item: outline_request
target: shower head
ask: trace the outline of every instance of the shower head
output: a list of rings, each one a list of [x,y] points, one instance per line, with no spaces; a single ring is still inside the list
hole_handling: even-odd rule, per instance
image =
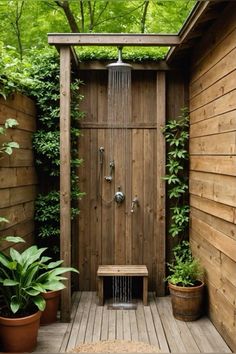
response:
[[[122,47],[118,47],[118,58],[117,62],[113,63],[112,63],[108,65],[107,66],[108,69],[114,69],[112,68],[122,70],[126,71],[124,70],[129,70],[133,67],[130,64],[126,63],[125,64],[122,60]]]

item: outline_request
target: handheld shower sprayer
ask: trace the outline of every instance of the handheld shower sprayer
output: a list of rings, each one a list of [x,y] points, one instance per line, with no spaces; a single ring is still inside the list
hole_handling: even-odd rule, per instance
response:
[[[103,146],[102,145],[99,149],[99,151],[100,165],[104,164],[103,163],[104,153],[105,150]]]

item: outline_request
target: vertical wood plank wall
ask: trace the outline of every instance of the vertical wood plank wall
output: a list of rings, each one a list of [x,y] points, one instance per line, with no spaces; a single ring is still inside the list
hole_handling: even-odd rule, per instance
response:
[[[232,2],[204,38],[195,49],[192,59],[190,90],[190,109],[191,113],[190,142],[190,182],[191,204],[191,243],[194,253],[201,261],[205,268],[209,305],[209,315],[212,320],[232,349],[236,352],[236,4]]]
[[[80,73],[80,78],[85,82],[80,91],[85,96],[80,108],[86,113],[86,118],[81,122],[82,136],[80,140],[80,155],[84,160],[83,166],[79,168],[80,184],[81,190],[86,192],[86,196],[81,201],[79,220],[78,266],[80,271],[80,289],[96,289],[96,272],[99,264],[146,264],[149,271],[149,285],[151,290],[156,290],[158,272],[163,272],[165,265],[158,269],[159,256],[164,261],[164,256],[159,254],[165,247],[158,253],[156,237],[160,237],[160,230],[157,226],[157,198],[161,197],[157,185],[157,153],[162,154],[157,149],[157,101],[157,96],[161,91],[157,93],[157,81],[158,73],[154,71],[137,71],[132,73],[132,114],[131,121],[127,123],[126,131],[119,126],[119,122],[111,129],[107,120],[107,71],[85,71]],[[114,148],[115,166],[114,180],[110,183],[104,180],[104,176],[109,175],[109,151]],[[124,204],[119,206],[112,200],[118,185],[125,189],[126,197]],[[136,196],[138,197],[139,203],[133,214],[130,212],[132,199]],[[105,147],[103,164],[100,164],[99,147]],[[156,291],[163,293],[164,282]],[[160,84],[165,84],[165,80],[160,80]],[[165,97],[162,102],[165,106]]]
[[[1,226],[0,235],[17,235],[23,237],[27,242],[27,244],[31,244],[33,240],[34,226],[34,201],[36,196],[37,180],[34,164],[34,160],[32,148],[32,135],[36,128],[36,112],[34,104],[30,99],[20,94],[15,94],[6,100],[0,98],[0,126],[4,123],[7,118],[15,118],[19,124],[17,128],[9,129],[7,137],[0,136],[1,142],[8,138],[19,143],[20,148],[14,150],[13,154],[9,157],[5,155],[0,161],[0,216],[7,218],[10,222]],[[10,245],[2,242],[1,246],[2,250]]]

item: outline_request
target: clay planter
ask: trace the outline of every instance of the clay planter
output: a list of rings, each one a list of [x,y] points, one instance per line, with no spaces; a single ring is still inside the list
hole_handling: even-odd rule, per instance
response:
[[[43,325],[47,325],[56,322],[57,318],[57,313],[59,306],[61,290],[58,291],[50,291],[41,294],[44,298],[46,301],[46,305],[45,309],[42,313],[41,319],[40,320],[40,324]]]
[[[29,316],[18,318],[12,318],[0,317],[0,334],[1,350],[4,352],[20,353],[25,352],[31,352],[35,349],[37,342],[38,331],[40,323],[41,310]]]
[[[203,299],[204,283],[200,282],[198,286],[186,287],[179,286],[168,283],[171,296],[172,308],[174,317],[179,320],[186,321],[193,321],[197,319],[202,315],[203,309]]]

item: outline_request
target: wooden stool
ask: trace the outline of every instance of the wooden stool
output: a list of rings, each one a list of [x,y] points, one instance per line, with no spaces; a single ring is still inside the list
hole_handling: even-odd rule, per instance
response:
[[[144,265],[102,265],[98,267],[97,275],[98,279],[98,290],[99,304],[101,307],[104,303],[104,277],[118,276],[137,277],[142,277],[143,279],[143,305],[147,306],[148,300],[148,271],[146,266]]]

